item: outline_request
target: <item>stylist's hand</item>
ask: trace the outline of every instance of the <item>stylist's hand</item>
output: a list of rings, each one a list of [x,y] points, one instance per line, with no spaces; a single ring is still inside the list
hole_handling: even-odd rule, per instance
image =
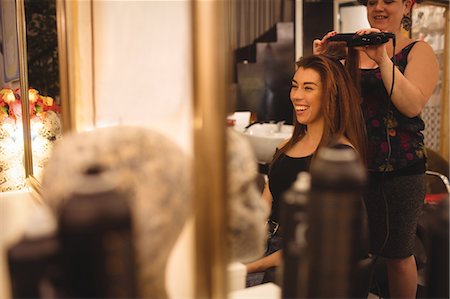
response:
[[[355,49],[364,52],[369,58],[373,60],[379,65],[386,59],[389,59],[386,49],[386,43],[378,45],[370,46],[355,47]],[[362,35],[373,33],[377,33],[382,32],[378,29],[374,28],[369,28],[367,29],[362,29],[355,32],[357,33],[355,34]]]
[[[315,39],[313,42],[313,54],[317,55],[320,54],[324,52],[327,46],[328,41],[327,41],[329,37],[336,35],[338,33],[335,31],[330,31],[321,39]]]

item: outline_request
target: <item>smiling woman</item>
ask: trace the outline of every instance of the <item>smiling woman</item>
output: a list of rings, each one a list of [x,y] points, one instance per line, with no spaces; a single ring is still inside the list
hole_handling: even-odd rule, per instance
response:
[[[291,100],[296,112],[296,120],[294,126],[294,131],[291,138],[282,142],[279,146],[270,165],[268,181],[263,192],[263,197],[272,206],[270,220],[275,223],[283,222],[280,215],[282,197],[296,179],[298,174],[303,171],[309,171],[310,164],[314,162],[314,156],[319,148],[336,145],[353,148],[359,153],[360,157],[364,158],[364,146],[365,134],[363,118],[359,103],[359,94],[352,78],[340,61],[333,57],[322,55],[315,55],[302,58],[297,62],[298,68],[292,79]],[[247,265],[248,272],[266,272],[264,281],[273,280],[270,269],[281,265],[281,237],[275,233],[268,243],[268,249],[266,256]]]

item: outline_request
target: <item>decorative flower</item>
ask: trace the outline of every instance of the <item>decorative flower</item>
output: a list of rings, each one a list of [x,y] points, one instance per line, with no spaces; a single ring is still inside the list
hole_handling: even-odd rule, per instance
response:
[[[8,88],[0,90],[0,94],[2,98],[3,101],[7,103],[11,103],[15,101],[16,99],[15,95],[12,89]]]
[[[35,90],[37,89],[31,88],[29,90],[29,101],[30,103],[34,103],[38,100],[39,96],[39,91]]]
[[[53,111],[57,113],[61,112],[60,111],[60,107],[56,105],[56,104],[52,97],[46,96],[42,96],[38,94],[37,93],[37,98],[35,102],[34,103],[34,112],[31,108],[31,114],[34,115],[41,117],[45,115],[45,112],[49,111]]]
[[[19,100],[17,100],[10,104],[10,111],[13,116],[14,114],[15,119],[20,119],[22,116],[22,110],[21,101]]]
[[[17,110],[13,108],[18,102],[20,106],[20,97],[10,88],[5,88],[0,90],[0,122],[9,121],[15,121],[16,119],[16,114]]]
[[[18,190],[26,186],[23,168],[23,147],[22,128],[22,104],[19,89],[4,88],[0,90],[0,192]],[[60,116],[59,117],[60,108],[56,103],[52,97],[40,95],[38,90],[30,87],[28,96],[29,100],[30,126],[32,140],[33,160],[33,170],[38,177],[47,162],[53,143],[62,135]]]
[[[22,117],[21,101],[20,95],[18,89],[14,90],[10,88],[4,88],[0,90],[0,122],[15,122]],[[52,111],[59,114],[61,110],[52,97],[40,95],[38,90],[30,87],[29,92],[30,113],[31,117],[35,116],[40,118],[44,118],[47,111]]]
[[[46,106],[52,106],[54,101],[52,97],[46,96],[42,96],[43,102]]]

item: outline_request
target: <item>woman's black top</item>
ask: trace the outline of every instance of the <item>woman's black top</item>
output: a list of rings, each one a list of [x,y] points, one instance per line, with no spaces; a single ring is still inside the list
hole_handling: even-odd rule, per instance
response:
[[[270,219],[280,223],[280,209],[283,196],[286,191],[290,188],[297,178],[298,174],[304,171],[309,172],[311,162],[313,155],[302,157],[291,157],[283,153],[280,156],[272,164],[268,174],[269,182],[269,188],[273,198]],[[333,147],[338,148],[347,149],[349,148],[353,149],[351,146],[340,144]]]
[[[284,192],[288,190],[297,178],[298,173],[305,171],[309,171],[309,166],[313,155],[298,158],[290,157],[283,153],[281,154],[271,167],[268,175],[269,179],[269,188],[273,198],[271,214],[270,219],[280,223],[279,215],[280,211],[282,197]]]

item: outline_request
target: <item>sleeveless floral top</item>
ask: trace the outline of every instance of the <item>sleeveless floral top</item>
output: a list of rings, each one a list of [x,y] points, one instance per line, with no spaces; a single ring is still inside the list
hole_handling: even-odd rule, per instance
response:
[[[362,105],[367,131],[368,141],[367,164],[370,172],[385,172],[392,175],[399,174],[418,174],[424,172],[426,160],[424,142],[424,137],[421,131],[424,130],[424,123],[420,116],[410,118],[404,115],[394,106],[382,81],[380,68],[374,69],[361,69],[361,92],[363,100]],[[404,73],[407,63],[407,57],[410,51],[416,42],[413,42],[404,48],[392,59],[400,71]],[[391,152],[389,156],[389,149]]]

